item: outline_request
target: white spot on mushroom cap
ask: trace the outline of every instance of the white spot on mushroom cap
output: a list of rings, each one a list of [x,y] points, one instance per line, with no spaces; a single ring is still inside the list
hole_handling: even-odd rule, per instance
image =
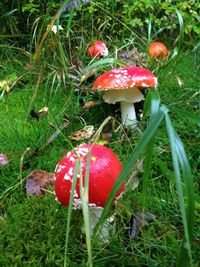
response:
[[[74,170],[71,166],[68,171],[69,176],[73,176],[74,172],[72,171]]]
[[[105,47],[105,48],[101,50],[101,55],[104,56],[108,56],[109,52],[106,46]]]
[[[142,82],[141,86],[142,84],[142,87],[148,87],[148,85],[146,83]]]
[[[74,198],[78,198],[78,194],[76,190],[74,192]]]
[[[157,77],[153,77],[154,83],[155,83],[155,87],[157,87],[158,83],[158,81]]]
[[[64,166],[66,165],[58,164],[56,166],[55,172],[57,173],[61,172],[62,169],[66,167]]]
[[[68,181],[72,181],[72,178],[67,172],[64,177],[64,180]]]
[[[75,149],[77,153],[78,156],[81,157],[87,155],[87,154],[89,150],[87,147],[79,147],[81,146],[78,147]]]
[[[75,160],[74,156],[70,156],[69,159],[70,160],[68,161],[75,162]]]
[[[70,150],[66,155],[67,158],[71,156],[72,152]]]
[[[80,198],[74,198],[73,201],[73,208],[76,209],[81,209],[82,207],[82,202]]]
[[[77,193],[76,192],[76,197],[74,194],[73,204],[73,208],[76,209],[81,209],[82,207],[82,202],[81,198],[79,198]],[[96,203],[88,203],[89,208],[98,208],[102,209],[102,207],[97,205]]]

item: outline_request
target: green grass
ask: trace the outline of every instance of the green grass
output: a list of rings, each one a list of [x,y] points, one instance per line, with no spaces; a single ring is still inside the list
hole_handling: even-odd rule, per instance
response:
[[[59,46],[55,48],[50,39],[43,52],[41,62],[35,64],[33,68],[28,69],[24,66],[31,59],[11,49],[2,56],[0,67],[0,80],[4,80],[7,75],[14,73],[18,76],[24,75],[14,87],[10,94],[4,95],[0,101],[0,151],[9,156],[11,163],[0,168],[0,266],[88,266],[125,266],[187,266],[199,266],[200,262],[198,255],[200,235],[200,219],[199,215],[200,201],[198,194],[200,158],[199,133],[200,120],[199,103],[199,74],[200,62],[198,61],[199,51],[191,52],[178,50],[179,54],[165,66],[159,66],[150,60],[149,68],[155,71],[159,81],[158,92],[147,93],[147,99],[144,105],[144,116],[135,131],[125,130],[118,130],[107,145],[117,154],[124,166],[123,170],[113,190],[98,226],[102,223],[105,216],[114,213],[115,221],[109,244],[100,244],[96,238],[91,241],[81,233],[82,220],[87,221],[87,198],[84,198],[85,211],[67,209],[56,202],[54,196],[46,194],[39,197],[28,197],[25,192],[25,178],[34,168],[53,172],[58,161],[65,153],[82,142],[68,140],[68,135],[74,131],[91,124],[97,129],[108,116],[116,117],[116,124],[121,121],[116,111],[117,107],[105,104],[86,110],[82,109],[83,101],[100,99],[102,95],[90,93],[94,77],[85,80],[80,84],[76,84],[67,77],[67,73],[75,73],[68,63],[74,58],[81,58],[86,69],[96,65],[98,69],[95,75],[112,66],[118,66],[119,62],[114,59],[114,50],[113,39],[108,44],[112,53],[109,59],[91,62],[86,53],[88,41],[81,24],[79,34],[71,31],[68,24],[68,39],[63,35],[58,38]],[[125,193],[115,206],[111,206],[112,198],[123,181],[127,181],[129,174],[137,159],[145,158],[143,171],[138,172],[139,186],[133,191],[130,183]],[[142,228],[135,239],[130,239],[128,233],[131,217],[139,211],[149,212],[156,215],[155,219]],[[28,147],[33,153],[41,148],[52,134],[67,120],[70,124],[50,145],[34,156],[25,151]],[[49,113],[38,121],[30,116],[31,109],[37,111],[45,106],[49,108]],[[119,45],[119,49],[124,50],[125,40],[116,40],[115,44]],[[73,45],[81,44],[78,49],[67,50]],[[142,42],[140,49],[147,49]],[[89,89],[86,94],[82,93],[85,88]],[[128,42],[132,45],[131,37]],[[78,93],[73,91],[78,88]],[[67,45],[61,45],[66,41]],[[193,224],[193,213],[195,218]]]

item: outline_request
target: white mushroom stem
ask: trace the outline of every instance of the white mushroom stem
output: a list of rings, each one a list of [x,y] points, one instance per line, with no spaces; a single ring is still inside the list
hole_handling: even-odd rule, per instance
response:
[[[103,208],[99,207],[90,207],[89,210],[89,216],[90,232],[91,236],[93,235],[95,227],[98,222],[100,217],[101,217],[103,210]],[[105,220],[98,233],[99,238],[102,243],[104,243],[108,242],[109,238],[109,233],[111,228],[111,224],[113,220],[113,217],[109,217],[109,218]],[[84,232],[84,227],[83,225],[82,231]]]
[[[136,115],[135,108],[133,103],[129,103],[125,101],[121,101],[120,104],[121,111],[122,123],[125,126],[132,126],[130,127],[135,128],[137,125],[137,120]]]
[[[115,103],[120,101],[121,109],[122,123],[126,126],[130,126],[134,129],[137,125],[137,122],[135,110],[134,103],[139,102],[144,99],[143,95],[137,87],[131,87],[127,89],[125,89],[107,90],[104,94],[103,98],[106,103],[116,104]]]

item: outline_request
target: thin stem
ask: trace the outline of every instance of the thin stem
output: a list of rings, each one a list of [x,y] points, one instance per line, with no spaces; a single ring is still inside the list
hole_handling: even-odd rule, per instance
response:
[[[126,126],[132,126],[130,127],[135,128],[137,125],[137,120],[135,110],[134,104],[133,103],[129,103],[125,101],[121,101],[120,103],[121,113],[122,120],[122,124]]]

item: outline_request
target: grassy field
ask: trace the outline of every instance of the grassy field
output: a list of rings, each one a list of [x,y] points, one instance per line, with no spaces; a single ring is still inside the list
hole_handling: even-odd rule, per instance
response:
[[[2,56],[0,67],[0,81],[15,76],[19,78],[10,93],[4,93],[0,100],[0,153],[6,154],[10,160],[9,164],[0,167],[0,266],[63,266],[64,262],[66,266],[88,266],[88,249],[85,237],[80,230],[84,219],[80,210],[72,211],[68,240],[67,257],[65,257],[66,247],[66,236],[68,209],[57,202],[54,195],[46,193],[40,196],[27,196],[25,189],[26,177],[32,170],[41,169],[53,173],[60,158],[68,151],[87,140],[74,141],[69,138],[70,134],[88,125],[93,125],[96,132],[106,118],[112,118],[102,131],[112,137],[107,140],[102,133],[98,141],[103,143],[115,152],[123,164],[124,170],[118,184],[128,180],[137,160],[144,160],[144,166],[137,170],[137,179],[130,181],[123,196],[116,205],[106,206],[107,214],[114,215],[114,222],[108,243],[102,245],[96,238],[92,242],[92,261],[94,266],[163,266],[200,266],[199,252],[200,244],[200,219],[199,174],[200,162],[199,75],[200,68],[199,51],[179,50],[178,55],[167,64],[149,61],[147,68],[153,70],[159,81],[158,91],[146,92],[146,100],[139,108],[145,111],[135,130],[125,129],[121,125],[119,106],[103,103],[86,110],[82,108],[85,102],[103,100],[100,93],[92,94],[91,89],[95,77],[91,76],[81,84],[67,76],[68,72],[80,77],[77,70],[83,61],[85,67],[91,65],[86,53],[86,46],[84,42],[73,60],[78,59],[76,68],[63,65],[67,57],[72,61],[72,52],[66,54],[59,46],[59,51],[63,57],[57,58],[53,45],[49,40],[50,46],[47,59],[41,63],[29,65],[29,56],[9,50]],[[134,218],[139,211],[149,215],[153,218],[145,225],[139,227],[137,235],[131,238],[130,232]],[[43,147],[51,135],[62,126],[65,121],[70,124],[48,146]],[[184,145],[190,167],[184,157],[184,150],[179,142],[179,152],[172,153],[177,140],[172,128],[176,131]],[[99,64],[96,76],[104,70],[119,65],[115,60],[113,64]],[[34,113],[47,106],[49,112],[39,119],[34,118]],[[155,105],[150,109],[151,99]],[[110,57],[114,58],[114,47]],[[123,50],[124,42],[119,49]],[[168,121],[172,122],[173,128]],[[139,185],[135,185],[138,180]]]

